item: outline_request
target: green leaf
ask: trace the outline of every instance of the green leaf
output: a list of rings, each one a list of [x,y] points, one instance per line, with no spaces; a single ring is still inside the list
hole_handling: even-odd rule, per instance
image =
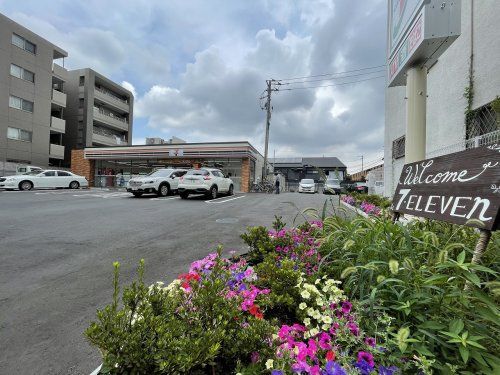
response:
[[[466,348],[462,346],[460,346],[459,349],[460,354],[464,363],[467,363],[469,356],[469,350]]]
[[[470,272],[465,272],[464,275],[465,278],[472,283],[478,287],[480,287],[481,283],[481,281],[479,277],[474,273]]]
[[[446,327],[445,326],[445,325],[435,321],[427,321],[420,325],[419,324],[419,328],[427,329],[440,330]]]
[[[453,320],[449,325],[449,330],[454,333],[458,335],[463,329],[464,328],[464,324],[462,320],[460,319],[456,319],[458,320]]]
[[[457,263],[459,264],[463,264],[465,260],[465,251],[462,251],[457,257]]]
[[[480,349],[487,350],[485,347],[475,341],[469,341],[468,339],[467,344],[475,347],[476,347]]]

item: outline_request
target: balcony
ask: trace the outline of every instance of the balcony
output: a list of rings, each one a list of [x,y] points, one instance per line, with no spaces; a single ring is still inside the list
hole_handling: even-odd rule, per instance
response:
[[[54,144],[50,144],[49,152],[49,156],[50,158],[59,159],[64,159],[64,155],[65,147],[61,145]]]
[[[64,68],[54,63],[52,66],[52,70],[53,76],[54,76],[61,80],[66,82],[68,79],[68,71]]]
[[[95,87],[94,97],[99,100],[117,109],[126,113],[130,112],[129,104],[124,100],[119,98],[112,94],[107,90]]]
[[[52,116],[51,117],[50,130],[53,131],[60,133],[65,133],[65,120],[63,119]]]
[[[67,97],[66,94],[61,92],[54,89],[52,91],[52,103],[53,103],[62,107],[65,108],[66,106]]]
[[[126,141],[117,137],[110,136],[101,134],[94,132],[93,135],[92,142],[99,145],[114,146],[120,146],[125,145],[128,143]]]
[[[119,130],[122,131],[129,131],[129,126],[128,122],[124,119],[105,112],[101,109],[95,108],[95,106],[93,112],[94,116],[94,120],[101,123]]]

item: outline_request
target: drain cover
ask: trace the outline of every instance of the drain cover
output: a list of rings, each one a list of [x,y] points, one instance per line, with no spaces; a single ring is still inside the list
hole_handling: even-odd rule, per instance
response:
[[[217,224],[218,223],[229,224],[237,223],[238,221],[238,219],[236,218],[222,218],[220,219],[216,219]]]

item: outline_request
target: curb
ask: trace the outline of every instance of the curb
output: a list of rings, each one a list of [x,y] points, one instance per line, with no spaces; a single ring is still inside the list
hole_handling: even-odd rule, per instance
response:
[[[99,367],[95,369],[90,375],[98,375],[101,368],[102,368],[102,364],[98,366]]]
[[[341,200],[341,204],[353,211],[366,218],[369,218],[369,215],[364,212],[356,207],[348,204]]]

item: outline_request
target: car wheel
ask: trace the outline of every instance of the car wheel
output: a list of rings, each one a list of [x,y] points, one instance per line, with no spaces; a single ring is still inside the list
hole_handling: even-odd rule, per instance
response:
[[[230,185],[227,195],[230,196],[232,196],[234,193],[234,189],[233,185]]]
[[[213,199],[217,198],[217,193],[218,191],[216,186],[212,186],[209,191],[207,195],[208,200],[209,199]]]
[[[138,197],[137,198],[142,196],[144,194],[140,192],[135,192],[133,193],[134,197]]]
[[[187,199],[189,195],[189,193],[188,193],[182,192],[184,193],[180,193],[181,200],[182,199]]]
[[[69,184],[69,188],[72,189],[77,189],[81,186],[80,185],[77,181],[73,181]]]
[[[19,189],[23,191],[27,191],[32,190],[33,186],[32,182],[28,181],[22,181],[19,185]]]
[[[169,195],[170,193],[170,188],[168,184],[161,184],[158,190],[158,194],[157,195],[161,197],[165,197]]]

